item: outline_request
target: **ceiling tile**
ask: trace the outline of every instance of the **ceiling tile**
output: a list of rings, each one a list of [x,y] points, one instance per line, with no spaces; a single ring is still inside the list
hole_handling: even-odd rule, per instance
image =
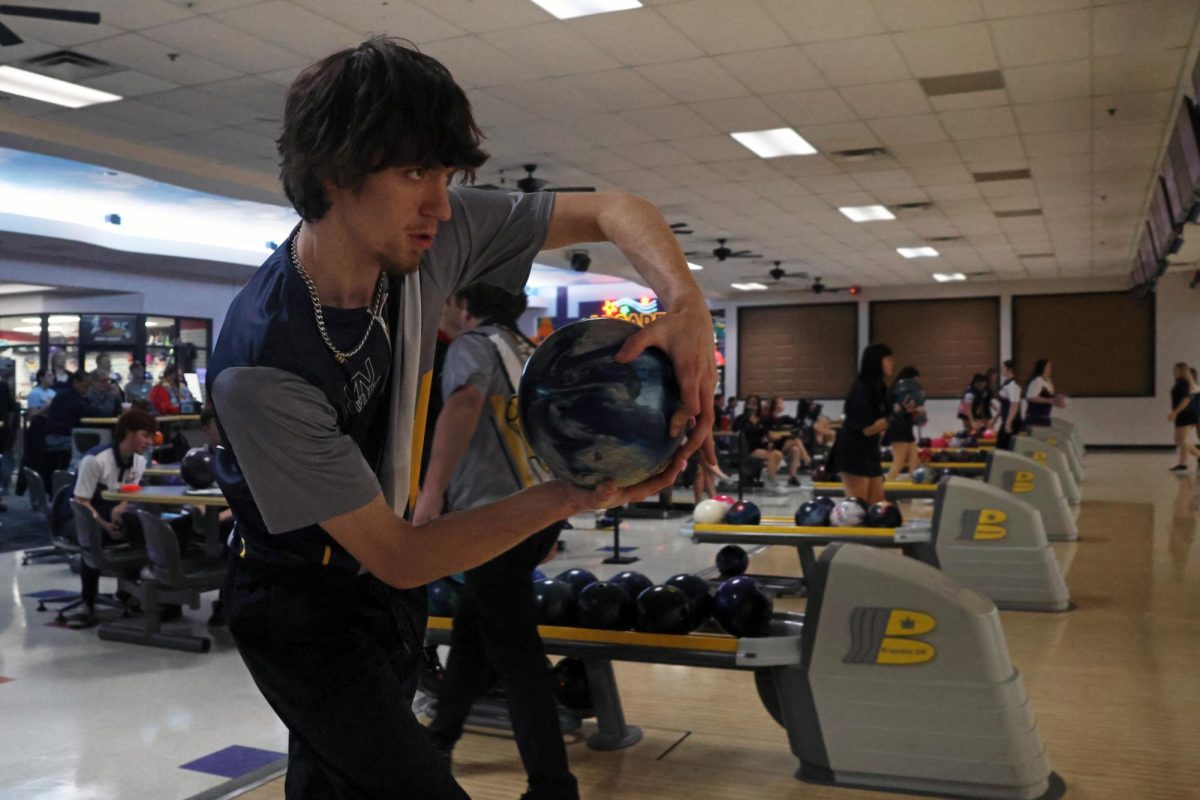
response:
[[[990,108],[1009,105],[1011,101],[1007,89],[997,89],[935,96],[930,99],[930,103],[935,111],[953,111]]]
[[[955,201],[981,198],[982,196],[977,185],[973,183],[956,183],[947,185],[923,185],[922,187],[932,199],[941,203],[947,201]]]
[[[96,89],[116,94],[126,98],[170,90],[178,87],[177,84],[134,70],[122,70],[122,71],[79,81],[83,85]]]
[[[465,31],[475,33],[547,22],[553,18],[550,14],[527,0],[491,0],[481,3],[476,0],[413,0],[414,4],[419,5],[449,23]],[[314,4],[329,5],[321,0],[306,0]],[[371,30],[388,30],[382,27],[371,26]],[[397,31],[403,30],[403,26],[397,26]]]
[[[908,188],[917,186],[914,179],[906,170],[898,169],[875,172],[856,173],[853,178],[861,187],[869,191],[875,191],[883,189]]]
[[[1025,156],[1020,137],[1014,136],[971,138],[964,138],[956,142],[964,161],[971,163],[1005,160],[1022,160]]]
[[[786,87],[795,90],[822,88],[830,85],[798,46],[779,48],[719,56],[717,60],[727,71],[753,91],[762,95],[781,89],[781,76],[786,76]]]
[[[867,123],[871,129],[889,148],[900,145],[938,141],[948,139],[947,134],[937,116],[932,113],[898,117],[892,117],[872,120]]]
[[[752,153],[750,159],[742,159],[712,162],[708,164],[710,168],[727,178],[734,181],[747,181],[762,182],[779,180],[783,177],[775,164],[779,159],[767,160],[755,157]]]
[[[574,151],[561,155],[565,161],[589,172],[604,173],[625,171],[635,169],[638,165],[621,157],[616,150],[602,148]]]
[[[829,175],[811,175],[796,179],[797,183],[810,193],[824,195],[833,193],[858,192],[865,188],[856,181],[851,176],[842,174],[833,174]]]
[[[1147,123],[1105,127],[1094,131],[1093,137],[1094,149],[1098,156],[1108,151],[1147,148],[1158,148],[1164,137],[1164,124]]]
[[[690,107],[719,129],[727,133],[739,131],[773,129],[786,126],[786,121],[757,97],[742,97],[693,103]],[[725,136],[734,145],[745,152],[745,148]]]
[[[1013,107],[1021,133],[1040,133],[1084,129],[1089,128],[1091,123],[1091,101],[1087,99],[1072,100],[1017,105]]]
[[[1089,174],[1093,168],[1093,155],[1089,152],[1066,155],[1059,155],[1040,157],[1031,157],[1028,161],[1031,172],[1039,178],[1061,175],[1070,175]]]
[[[1143,122],[1165,122],[1175,110],[1175,92],[1171,91],[1152,92],[1118,95],[1106,95],[1093,98],[1093,123],[1097,128],[1125,124]]]
[[[908,170],[916,183],[922,186],[940,186],[956,184],[974,184],[974,178],[967,169],[959,165],[947,165],[943,166],[923,167],[915,167]]]
[[[509,101],[496,96],[488,90],[474,89],[468,92],[473,114],[478,124],[485,127],[496,126],[510,126],[531,123],[536,121],[537,117]]]
[[[979,0],[874,0],[874,7],[879,17],[890,30],[901,31],[922,28],[933,28],[978,21],[984,18],[983,8]]]
[[[746,88],[736,80],[715,60],[707,58],[636,67],[636,72],[682,103],[693,102],[743,96],[749,94]]]
[[[1139,53],[1093,59],[1093,92],[1100,95],[1109,94],[1132,93],[1176,88],[1187,53],[1183,48],[1155,52]]]
[[[146,30],[144,34],[147,38],[186,53],[206,54],[223,64],[248,73],[264,72],[307,63],[312,60],[306,56],[258,40],[255,36],[240,32],[209,17],[197,17]]]
[[[592,44],[623,64],[639,65],[689,59],[703,56],[704,52],[678,29],[665,20],[655,9],[644,8],[615,13],[597,14],[562,22]]]
[[[1023,135],[1024,148],[1030,159],[1046,157],[1065,156],[1092,152],[1092,131],[1069,131],[1060,132]]]
[[[489,90],[494,96],[509,102],[541,119],[570,118],[590,113],[597,110],[593,99],[568,87],[555,79],[548,79],[526,83],[518,83],[493,87]]]
[[[1022,67],[1006,68],[1003,72],[1009,95],[1014,103],[1027,103],[1089,96],[1092,92],[1092,66],[1089,60],[1082,60]]]
[[[649,190],[674,187],[678,185],[651,170],[641,169],[605,173],[605,178],[619,186],[625,191],[638,192]]]
[[[151,40],[139,34],[127,34],[73,48],[78,52],[151,75],[181,85],[191,85],[239,77],[243,74],[226,63],[218,63],[190,53],[179,54],[176,48]],[[169,57],[173,52],[178,56],[173,59]]]
[[[896,43],[913,73],[918,77],[933,77],[997,69],[998,63],[987,24],[976,23],[894,34]]]
[[[898,80],[910,77],[908,68],[889,36],[875,36],[804,45],[804,53],[821,71],[827,79],[839,87],[860,84],[878,83]]]
[[[790,44],[789,38],[775,21],[753,0],[731,3],[726,0],[685,0],[657,9],[666,19],[707,52],[713,54],[765,49]]]
[[[180,114],[200,117],[215,126],[234,126],[245,125],[260,121],[259,117],[277,116],[282,113],[282,106],[260,111],[209,93],[197,88],[182,88],[174,90],[145,96],[141,100],[150,105],[176,112]]]
[[[638,128],[660,139],[682,138],[701,135],[716,134],[717,130],[688,107],[683,105],[672,105],[659,108],[633,110],[620,112],[618,116]]]
[[[862,119],[867,119],[927,113],[931,110],[929,102],[919,84],[914,80],[908,80],[848,87],[840,90],[842,96]]]
[[[612,152],[641,167],[674,166],[695,163],[693,158],[661,142],[650,142],[625,146]]]
[[[674,138],[670,145],[700,162],[710,162],[727,161],[756,158],[753,154],[727,135],[715,135],[686,138]]]
[[[793,40],[802,43],[867,36],[885,32],[885,27],[868,0],[807,0],[803,4],[792,0],[761,0],[761,4]]]
[[[830,152],[848,149],[854,149],[879,146],[881,143],[879,139],[865,123],[855,121],[818,125],[807,125],[802,132],[804,138],[821,152]],[[799,156],[794,158],[810,159],[814,156]]]
[[[612,146],[653,141],[654,137],[629,123],[615,114],[594,114],[571,120],[567,124],[573,134],[600,146]]]
[[[469,32],[473,28],[455,26],[445,19],[408,0],[340,0],[336,3],[323,2],[319,0],[294,0],[292,1],[361,34],[364,39],[369,34],[385,33],[403,38],[421,45],[434,40],[457,37]],[[550,15],[542,14],[542,20],[548,19]]]
[[[557,123],[541,123],[512,126],[496,126],[496,137],[521,143],[527,153],[561,153],[567,151],[584,149],[588,145],[587,141],[570,133],[565,125]]]
[[[474,36],[468,36],[431,42],[422,46],[423,51],[442,62],[460,83],[465,83],[472,87],[486,87],[527,82],[543,77],[537,69]]]
[[[565,77],[558,80],[563,84],[583,93],[593,99],[597,105],[595,110],[622,110],[670,105],[674,102],[672,98],[629,68],[624,68]]]
[[[619,68],[620,63],[597,48],[583,41],[566,26],[554,22],[521,28],[493,31],[481,34],[480,38],[513,57],[534,64],[543,76],[567,75]]]
[[[940,141],[918,142],[896,145],[889,145],[889,150],[895,159],[907,167],[922,166],[936,166],[961,164],[961,156],[952,141]]]
[[[1187,47],[1195,31],[1197,11],[1200,7],[1194,0],[1142,0],[1097,8],[1093,12],[1092,56],[1104,56]]]
[[[993,40],[1002,67],[1013,67],[1089,58],[1091,12],[1086,9],[1062,13],[1012,18],[990,22]]]
[[[833,89],[818,89],[805,91],[763,95],[762,100],[793,126],[802,126],[812,124],[816,125],[847,121],[857,119],[854,111]]]
[[[311,59],[317,59],[337,50],[356,46],[364,39],[361,33],[333,22],[321,15],[302,7],[304,0],[295,3],[284,0],[269,0],[265,2],[213,14],[211,19],[262,40],[304,55]],[[324,4],[316,4],[318,9]]]

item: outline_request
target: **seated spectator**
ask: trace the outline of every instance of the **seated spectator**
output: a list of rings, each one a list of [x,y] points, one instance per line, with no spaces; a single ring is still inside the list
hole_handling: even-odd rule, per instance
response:
[[[769,432],[768,436],[776,448],[783,453],[788,463],[789,478],[788,485],[799,486],[798,473],[801,466],[810,467],[812,460],[800,437],[801,429],[797,419],[785,414],[785,400],[777,396],[771,398],[768,405],[769,411],[766,417]]]
[[[112,367],[111,358],[108,353],[100,353],[96,359],[96,370],[102,371],[108,374],[114,385],[119,389],[121,384],[122,376],[120,373],[114,371]]]
[[[783,460],[783,453],[772,445],[768,439],[768,424],[763,412],[763,403],[757,395],[749,395],[742,414],[733,423],[734,430],[740,432],[746,443],[745,453],[749,456],[766,462],[763,477],[765,485],[772,490],[778,488],[776,476],[780,465]]]
[[[169,363],[164,369],[160,382],[149,392],[148,398],[155,415],[179,415],[184,404],[190,404],[194,402],[189,390],[183,382],[177,366]]]
[[[111,372],[98,367],[91,374],[91,384],[86,397],[88,404],[101,412],[98,416],[107,417],[117,417],[122,411],[123,396],[118,386],[113,383]]]
[[[154,386],[147,376],[144,364],[138,361],[133,361],[130,366],[130,380],[125,384],[124,389],[126,400],[131,403],[148,400],[148,395]]]
[[[86,372],[80,370],[72,374],[62,389],[57,392],[45,413],[45,461],[48,475],[56,469],[65,469],[70,465],[72,430],[79,426],[81,418],[110,416],[89,404],[87,398],[90,380]]]
[[[74,492],[75,501],[91,512],[101,529],[106,544],[128,540],[130,532],[124,528],[123,515],[128,509],[128,501],[117,503],[103,499],[102,492],[116,489],[123,485],[140,483],[146,463],[145,454],[152,444],[157,425],[153,417],[143,412],[128,411],[118,419],[112,442],[95,448],[87,453],[80,462]],[[85,562],[81,566],[81,595],[84,610],[68,619],[68,626],[78,628],[96,625],[95,601],[99,586],[100,573]],[[139,569],[135,567],[127,577],[136,581]]]
[[[35,384],[26,397],[27,419],[44,414],[48,408],[56,393],[53,387],[54,381],[54,372],[49,368],[42,368],[37,371],[35,377]]]

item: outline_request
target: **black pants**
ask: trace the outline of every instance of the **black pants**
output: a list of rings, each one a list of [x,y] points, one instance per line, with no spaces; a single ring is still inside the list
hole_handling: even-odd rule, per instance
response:
[[[424,590],[396,591],[369,575],[358,576],[324,567],[279,567],[240,557],[233,552],[224,592],[229,629],[258,688],[289,730],[289,761],[284,794],[290,800],[457,800],[468,797],[451,776],[448,763],[410,709],[422,660],[426,615]]]
[[[576,781],[569,770],[550,672],[534,616],[531,573],[557,540],[561,527],[554,525],[530,537],[493,560],[465,573],[466,581],[454,625],[443,690],[437,702],[437,715],[429,730],[438,746],[448,749],[459,739],[473,702],[487,689],[493,671],[499,678],[506,695],[514,736],[528,778],[529,790],[525,797],[531,800],[575,800],[579,795]]]

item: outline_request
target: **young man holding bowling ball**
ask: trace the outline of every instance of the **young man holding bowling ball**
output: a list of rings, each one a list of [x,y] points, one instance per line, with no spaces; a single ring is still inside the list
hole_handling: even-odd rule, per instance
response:
[[[303,221],[232,302],[208,369],[209,390],[223,431],[217,478],[237,517],[225,596],[230,631],[257,685],[290,731],[287,797],[414,798],[429,800],[466,797],[411,709],[425,630],[424,583],[481,564],[572,513],[639,500],[673,483],[686,458],[703,445],[712,462],[710,430],[716,372],[711,341],[691,334],[712,322],[671,228],[648,202],[623,194],[510,194],[451,186],[461,174],[469,177],[487,159],[466,96],[441,64],[395,40],[378,37],[330,56],[301,72],[288,91],[280,147],[284,188]],[[671,422],[676,431],[697,420],[677,459],[663,473],[623,490],[608,482],[590,491],[552,480],[503,500],[413,525],[404,518],[413,504],[437,323],[445,298],[462,286],[481,281],[520,291],[536,251],[603,239],[616,245],[671,311],[630,339],[618,357],[633,360],[647,346],[658,346],[673,359],[684,400]]]

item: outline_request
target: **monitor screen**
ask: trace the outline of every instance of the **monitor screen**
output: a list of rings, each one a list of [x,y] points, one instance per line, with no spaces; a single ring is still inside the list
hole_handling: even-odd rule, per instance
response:
[[[82,344],[125,345],[135,344],[136,316],[126,315],[82,314],[80,318],[79,331],[79,339]]]
[[[1200,190],[1200,141],[1197,137],[1195,123],[1195,107],[1191,100],[1185,97],[1176,120],[1175,128],[1172,134],[1168,149],[1168,157],[1176,183],[1176,190],[1185,211],[1189,211],[1195,203],[1197,191]]]

